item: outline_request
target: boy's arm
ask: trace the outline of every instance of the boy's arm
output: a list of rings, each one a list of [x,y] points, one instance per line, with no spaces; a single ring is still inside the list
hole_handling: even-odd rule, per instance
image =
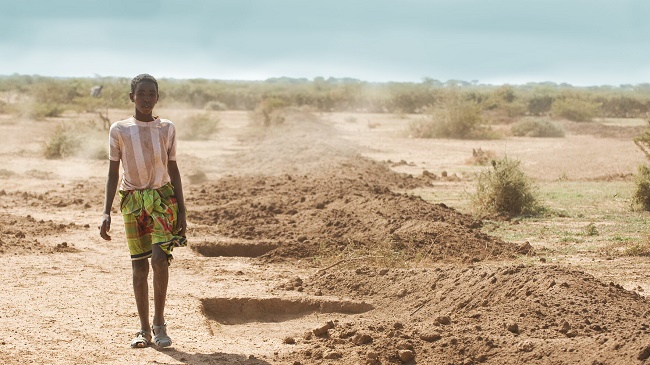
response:
[[[111,161],[110,162],[108,175],[106,184],[104,206],[102,221],[100,228],[100,236],[106,240],[111,240],[111,237],[106,233],[110,230],[111,220],[111,210],[113,201],[116,193],[119,180],[119,173],[120,161]]]
[[[171,182],[174,189],[174,193],[178,206],[178,224],[179,230],[178,235],[185,236],[187,227],[186,218],[186,209],[184,199],[182,184],[180,174],[177,163],[178,162],[170,160],[167,167]]]

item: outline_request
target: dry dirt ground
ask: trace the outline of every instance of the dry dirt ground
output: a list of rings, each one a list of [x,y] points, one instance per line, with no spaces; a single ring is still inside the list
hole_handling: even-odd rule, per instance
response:
[[[249,126],[246,112],[220,112],[220,131],[207,141],[179,141],[179,160],[189,212],[189,247],[175,250],[166,312],[173,348],[129,349],[128,342],[139,327],[131,287],[131,271],[119,214],[113,213],[112,241],[104,241],[97,235],[108,161],[81,157],[53,160],[43,159],[41,149],[57,121],[16,121],[6,116],[0,119],[2,165],[0,169],[0,276],[0,362],[4,364],[426,364],[648,364],[650,356],[650,303],[644,290],[630,290],[622,264],[635,274],[634,288],[650,288],[650,270],[643,260],[610,260],[611,270],[590,271],[577,265],[557,265],[534,253],[539,247],[501,240],[484,232],[481,222],[453,208],[449,201],[425,201],[411,191],[443,192],[454,184],[467,184],[477,167],[466,164],[475,147],[520,159],[526,172],[538,181],[628,178],[644,158],[631,141],[639,126],[602,125],[597,131],[566,123],[567,137],[550,139],[508,138],[492,141],[418,140],[407,137],[408,116],[293,113],[283,124],[263,130]],[[179,130],[186,111],[161,109],[160,114],[177,121]],[[128,111],[112,111],[112,115],[128,115]]]

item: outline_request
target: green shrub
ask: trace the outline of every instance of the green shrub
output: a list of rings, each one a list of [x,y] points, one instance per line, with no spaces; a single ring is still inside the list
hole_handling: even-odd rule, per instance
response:
[[[79,149],[81,140],[78,135],[74,134],[73,130],[60,123],[55,129],[54,132],[45,143],[44,148],[44,157],[48,159],[56,159],[65,158],[74,155]]]
[[[516,160],[512,160],[505,157],[501,159],[492,161],[492,167],[485,170],[478,175],[476,191],[472,196],[472,201],[478,214],[504,214],[510,216],[514,216],[522,214],[535,214],[539,212],[541,208],[539,204],[531,181],[523,172],[520,168],[520,161]]]
[[[650,211],[650,168],[646,165],[638,165],[638,172],[634,179],[635,185],[635,189],[633,197],[633,202],[642,208],[643,210]]]
[[[178,136],[182,139],[189,140],[208,140],[213,134],[217,132],[220,119],[207,113],[201,114],[195,115],[189,118],[183,127],[183,132]]]
[[[547,120],[541,119],[536,119],[532,120],[524,120],[519,122],[512,126],[511,131],[514,136],[533,137],[564,137],[565,133],[561,127]]]
[[[581,122],[585,122],[590,121],[597,116],[600,105],[594,102],[572,98],[569,98],[561,100],[557,100],[554,102],[551,110],[553,115],[565,118],[572,121]]]
[[[418,138],[447,138],[470,139],[484,139],[495,138],[495,134],[489,127],[484,125],[481,113],[481,109],[479,103],[473,100],[469,100],[453,92],[437,107],[432,110],[429,119],[419,120],[412,121],[409,125],[409,131],[411,136]]]

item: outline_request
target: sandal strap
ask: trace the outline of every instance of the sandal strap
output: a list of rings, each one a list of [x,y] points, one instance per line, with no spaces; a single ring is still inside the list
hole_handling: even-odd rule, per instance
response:
[[[149,345],[149,341],[146,337],[148,333],[147,331],[141,330],[137,332],[136,333],[136,337],[132,339],[131,343],[131,347],[146,347]]]
[[[153,339],[154,343],[158,346],[165,347],[169,346],[173,343],[172,342],[171,338],[167,335],[166,330],[166,323],[164,323],[164,324],[160,326],[152,325]]]

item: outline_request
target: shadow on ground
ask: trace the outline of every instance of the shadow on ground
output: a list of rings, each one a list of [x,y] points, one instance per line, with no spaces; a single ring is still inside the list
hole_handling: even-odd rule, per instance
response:
[[[270,365],[270,363],[266,361],[239,354],[230,354],[218,352],[210,354],[202,354],[200,353],[192,354],[171,348],[165,349],[156,349],[160,352],[170,357],[183,364],[192,365]],[[155,362],[155,364],[165,364],[161,363]]]

